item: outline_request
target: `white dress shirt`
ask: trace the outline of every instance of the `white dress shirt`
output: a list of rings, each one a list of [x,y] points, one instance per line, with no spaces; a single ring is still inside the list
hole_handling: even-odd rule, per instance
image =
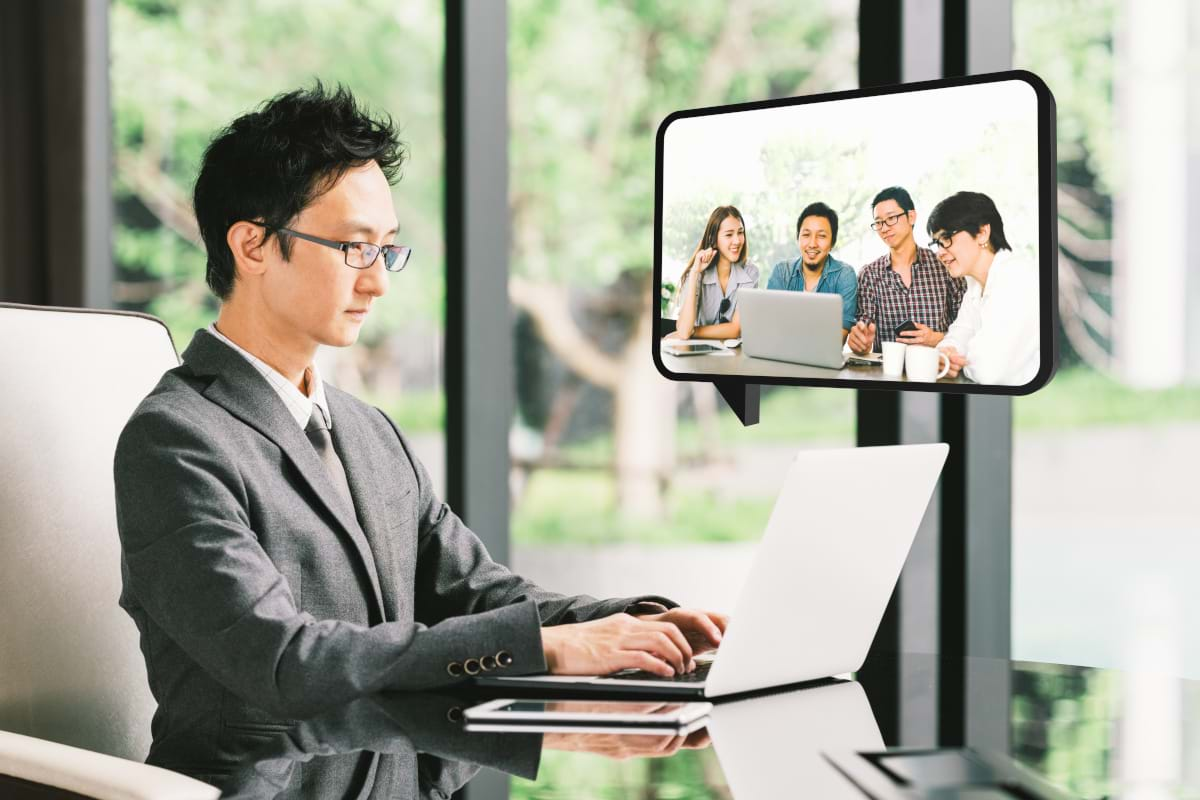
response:
[[[308,385],[311,394],[306,396],[282,374],[223,335],[212,322],[207,328],[208,332],[232,348],[241,355],[262,374],[274,389],[302,430],[307,427],[314,404],[320,409],[328,427],[332,430],[332,422],[321,379],[314,364],[306,368],[308,375]]]
[[[966,276],[967,288],[958,315],[939,344],[940,349],[953,347],[968,360],[963,372],[969,379],[982,384],[1023,385],[1035,378],[1040,366],[1039,299],[1039,277],[1036,265],[1008,251],[1000,251],[995,255],[984,286],[970,276]]]

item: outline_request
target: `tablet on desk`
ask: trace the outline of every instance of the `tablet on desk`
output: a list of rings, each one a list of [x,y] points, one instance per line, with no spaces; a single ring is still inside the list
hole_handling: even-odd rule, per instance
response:
[[[467,731],[483,731],[603,732],[683,735],[704,726],[713,704],[706,702],[643,702],[590,700],[582,701],[561,701],[498,699],[476,706],[463,713]]]
[[[728,352],[722,344],[718,343],[699,342],[692,340],[663,340],[663,349],[672,355],[683,356],[699,355],[717,353],[724,354]]]

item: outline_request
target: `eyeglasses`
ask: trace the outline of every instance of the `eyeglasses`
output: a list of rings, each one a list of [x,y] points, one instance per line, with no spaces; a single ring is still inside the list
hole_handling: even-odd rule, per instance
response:
[[[723,298],[720,304],[718,312],[718,321],[721,323],[730,321],[725,319],[724,320],[724,315],[728,312],[732,304],[730,298]]]
[[[870,229],[877,231],[885,225],[890,228],[896,225],[900,218],[906,217],[907,212],[902,212],[875,221],[870,224]]]
[[[387,271],[397,273],[404,269],[411,255],[412,250],[410,246],[396,245],[382,246],[367,242],[336,241],[310,235],[286,228],[276,228],[256,221],[254,224],[334,249],[343,251],[346,265],[355,269],[367,269],[373,265],[381,253],[384,255],[384,266]]]
[[[933,236],[931,240],[931,248],[935,249],[948,249],[952,242],[952,238],[961,230],[955,230],[948,232],[943,232],[942,234]]]

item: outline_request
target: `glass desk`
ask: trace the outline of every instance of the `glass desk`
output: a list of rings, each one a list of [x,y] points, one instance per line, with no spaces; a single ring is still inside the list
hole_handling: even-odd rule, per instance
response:
[[[461,710],[489,697],[483,694],[388,694],[368,697],[278,732],[231,732],[225,739],[228,761],[178,769],[222,788],[226,797],[420,797],[449,798],[465,785],[465,797],[497,797],[504,784],[479,766],[509,773],[512,798],[751,798],[770,797],[859,798],[865,796],[830,764],[827,752],[881,749],[885,746],[979,748],[1004,754],[1052,786],[1076,797],[1200,798],[1200,683],[1166,676],[1027,662],[904,655],[872,657],[854,680],[826,681],[723,701],[716,705],[706,728],[683,737],[624,735],[469,733],[462,728]]]

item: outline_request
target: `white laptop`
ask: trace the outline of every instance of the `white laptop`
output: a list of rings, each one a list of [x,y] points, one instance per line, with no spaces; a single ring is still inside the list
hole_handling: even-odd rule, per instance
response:
[[[712,659],[698,658],[695,672],[668,678],[632,669],[606,676],[554,676],[476,677],[476,684],[495,688],[561,690],[661,697],[721,697],[855,672],[862,666],[936,484],[949,449],[945,443],[800,451],[790,466],[719,649]],[[862,488],[861,476],[870,476],[867,493]]]
[[[774,290],[740,289],[738,295],[743,350],[748,356],[841,370],[846,363],[841,332],[843,298],[838,294]]]

